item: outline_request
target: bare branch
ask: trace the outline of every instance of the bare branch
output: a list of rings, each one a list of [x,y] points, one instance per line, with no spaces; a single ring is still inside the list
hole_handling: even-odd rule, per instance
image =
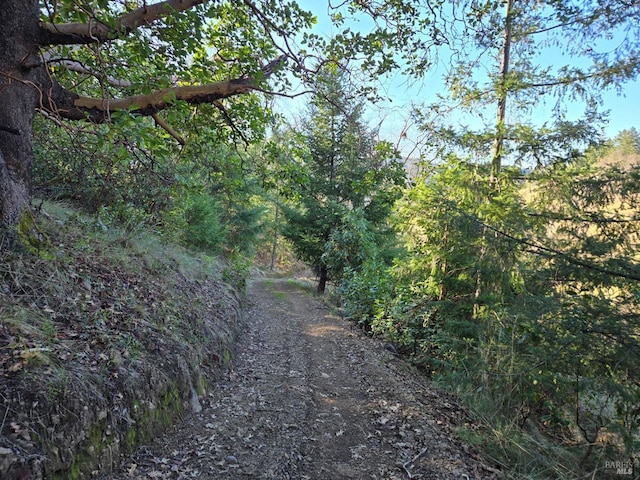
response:
[[[131,81],[115,78],[92,70],[81,62],[76,60],[66,59],[54,59],[48,62],[49,65],[56,64],[61,66],[70,71],[90,75],[115,87],[123,88],[130,87],[133,85]]]
[[[259,90],[260,81],[265,80],[285,62],[286,58],[282,56],[269,63],[254,77],[246,77],[193,86],[178,86],[158,90],[149,94],[143,94],[120,98],[100,98],[79,96],[70,92],[54,82],[50,95],[49,107],[41,107],[61,117],[73,120],[88,120],[96,122],[104,122],[108,120],[110,113],[121,110],[127,110],[139,115],[152,116],[162,110],[167,108],[177,101],[184,101],[194,105],[206,103],[213,104],[219,100]]]
[[[171,127],[167,121],[163,119],[157,114],[153,114],[152,117],[156,124],[168,132],[179,144],[184,146],[186,143],[183,137]]]
[[[224,106],[220,101],[214,101],[213,104],[220,112],[222,116],[227,124],[244,142],[247,146],[250,143],[246,137],[240,129],[236,126],[228,112]]]
[[[97,20],[86,23],[75,23],[59,24],[41,21],[40,25],[48,44],[84,44],[107,41],[125,36],[141,26],[148,25],[160,19],[182,11],[188,10],[198,5],[205,3],[211,0],[168,0],[154,4],[143,6],[117,18],[113,27]]]
[[[193,104],[212,103],[216,100],[250,92],[257,86],[254,79],[235,79],[203,85],[175,87],[158,90],[149,94],[143,94],[116,99],[109,99],[78,96],[73,103],[72,108],[66,111],[58,111],[64,118],[79,120],[88,118],[93,121],[103,121],[107,113],[122,110],[134,110],[137,114],[150,116],[166,108],[176,101],[185,101]]]

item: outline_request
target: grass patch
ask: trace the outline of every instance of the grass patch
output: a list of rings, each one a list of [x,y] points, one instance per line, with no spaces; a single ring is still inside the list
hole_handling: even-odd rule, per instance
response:
[[[278,299],[282,301],[285,301],[287,298],[287,296],[285,292],[279,291],[272,291],[272,294]]]
[[[517,422],[499,407],[501,399],[494,393],[490,395],[482,391],[470,390],[466,387],[465,380],[459,378],[454,381],[449,377],[441,386],[450,387],[455,384],[456,395],[474,420],[456,431],[463,441],[476,448],[488,460],[495,465],[499,465],[505,479],[512,480],[542,480],[561,479],[565,480],[608,479],[620,479],[615,470],[608,467],[611,463],[628,459],[620,458],[620,453],[603,450],[595,450],[591,456],[585,457],[587,446],[577,443],[571,444],[565,437],[561,442],[557,435],[544,426],[529,419],[523,425]]]

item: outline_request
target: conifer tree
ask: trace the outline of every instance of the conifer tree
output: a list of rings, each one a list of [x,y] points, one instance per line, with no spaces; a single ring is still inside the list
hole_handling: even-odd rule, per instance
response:
[[[345,76],[335,69],[325,69],[320,86],[310,106],[303,123],[302,131],[306,148],[306,156],[303,160],[305,180],[294,187],[299,201],[283,210],[289,223],[283,234],[291,241],[298,256],[309,263],[319,278],[318,291],[323,292],[330,277],[340,277],[340,271],[331,272],[329,243],[332,238],[335,246],[337,231],[343,231],[347,224],[361,226],[362,222],[346,222],[349,212],[356,212],[370,229],[379,246],[383,241],[386,221],[404,179],[404,172],[395,152],[386,142],[377,142],[373,133],[363,121],[363,103],[351,95]]]

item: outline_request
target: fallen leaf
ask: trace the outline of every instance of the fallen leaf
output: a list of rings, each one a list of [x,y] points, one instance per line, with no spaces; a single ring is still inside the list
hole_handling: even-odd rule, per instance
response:
[[[9,371],[14,373],[19,371],[23,369],[24,363],[22,362],[18,362],[9,367]]]

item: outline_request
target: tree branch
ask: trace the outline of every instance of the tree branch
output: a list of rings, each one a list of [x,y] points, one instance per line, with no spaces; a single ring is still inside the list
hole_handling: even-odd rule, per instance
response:
[[[110,113],[121,110],[127,110],[139,115],[152,116],[158,112],[167,108],[177,101],[184,101],[194,105],[206,103],[215,104],[216,101],[234,96],[248,93],[259,89],[259,82],[266,79],[286,61],[286,57],[282,56],[265,65],[255,77],[246,77],[216,82],[203,85],[170,87],[150,93],[115,99],[80,96],[68,91],[55,82],[50,92],[48,105],[43,105],[42,108],[61,117],[72,120],[88,120],[99,123],[108,120]]]
[[[168,107],[176,101],[185,101],[192,104],[212,103],[216,100],[247,93],[256,88],[257,83],[251,78],[222,81],[203,85],[175,87],[158,90],[149,94],[142,94],[128,97],[113,99],[98,98],[81,96],[76,96],[72,105],[63,106],[58,104],[58,112],[62,117],[74,120],[81,120],[86,119],[97,122],[105,121],[109,113],[120,110],[129,110],[141,115],[150,116]]]
[[[17,135],[21,135],[21,131],[12,127],[9,127],[0,125],[0,131],[3,131],[12,134]]]
[[[184,146],[186,143],[184,139],[176,130],[171,127],[167,121],[163,119],[157,114],[152,114],[152,118],[154,119],[155,123],[169,133],[179,144]]]
[[[132,83],[128,80],[118,79],[93,70],[86,66],[80,61],[69,59],[53,59],[46,62],[50,65],[54,63],[63,67],[67,70],[92,76],[113,86],[122,88],[131,87]]]
[[[451,202],[444,200],[450,207],[461,215],[475,222],[480,226],[516,243],[529,247],[529,252],[544,257],[554,259],[560,259],[569,264],[585,268],[608,275],[635,281],[640,281],[640,271],[634,268],[629,268],[625,271],[614,270],[597,264],[574,257],[567,253],[557,249],[543,246],[529,240],[512,235],[488,224],[477,217],[468,213],[461,209]]]
[[[47,43],[52,45],[85,44],[108,41],[125,36],[141,26],[148,25],[160,19],[182,11],[188,10],[198,5],[205,3],[211,0],[167,0],[151,5],[145,5],[115,19],[114,26],[110,26],[98,20],[87,23],[73,23],[59,24],[48,22],[41,22],[40,26]]]
[[[602,216],[598,216],[598,214],[591,214],[587,217],[572,217],[550,212],[545,212],[541,213],[535,212],[528,212],[527,215],[531,217],[538,217],[558,221],[563,221],[598,224],[626,224],[636,222],[640,222],[640,217],[618,218],[609,218]]]

